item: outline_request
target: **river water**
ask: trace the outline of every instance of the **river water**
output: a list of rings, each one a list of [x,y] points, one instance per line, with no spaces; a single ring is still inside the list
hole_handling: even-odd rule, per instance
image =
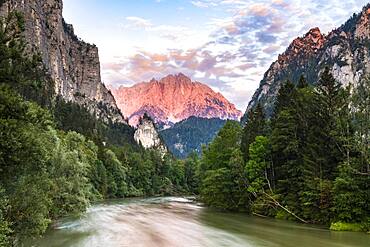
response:
[[[42,239],[27,241],[24,246],[57,247],[166,247],[221,246],[230,247],[248,246],[267,247],[321,247],[370,246],[370,235],[365,233],[331,232],[325,229],[289,222],[248,216],[243,214],[224,213],[213,211],[184,198],[154,198],[150,199],[128,199],[111,201],[94,205],[81,218],[66,218],[55,224]]]

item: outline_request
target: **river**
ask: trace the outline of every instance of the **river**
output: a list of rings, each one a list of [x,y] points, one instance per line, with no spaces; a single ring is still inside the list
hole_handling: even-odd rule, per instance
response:
[[[221,246],[230,247],[248,246],[279,247],[327,247],[370,246],[370,235],[364,233],[332,232],[322,228],[315,227],[283,221],[249,216],[243,214],[223,213],[211,210],[184,198],[167,197],[169,198],[129,199],[110,201],[93,205],[81,218],[67,218],[55,223],[43,238],[27,242],[24,246],[57,247],[169,247]]]

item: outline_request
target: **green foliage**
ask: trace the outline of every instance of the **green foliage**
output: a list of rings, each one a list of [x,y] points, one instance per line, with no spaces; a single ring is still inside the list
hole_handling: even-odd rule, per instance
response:
[[[48,169],[52,180],[52,186],[51,195],[53,203],[52,216],[55,218],[65,216],[69,214],[79,214],[85,210],[89,203],[91,188],[88,177],[91,164],[95,164],[97,159],[97,149],[94,144],[88,141],[81,135],[74,132],[68,132],[66,135],[61,137],[55,136],[55,144],[54,148]]]
[[[128,190],[126,182],[126,178],[127,168],[119,161],[114,152],[110,150],[105,150],[102,158],[106,173],[107,179],[107,197],[112,198],[122,198],[128,194]]]
[[[160,133],[167,147],[169,147],[170,152],[174,154],[175,157],[183,159],[189,156],[194,150],[197,154],[201,154],[201,146],[204,144],[208,145],[213,139],[217,134],[219,130],[223,127],[226,121],[219,119],[208,119],[195,117],[191,117],[187,119],[175,124],[174,126],[168,129],[163,129]],[[177,145],[180,143],[182,146]]]
[[[201,194],[202,201],[204,201],[207,205],[221,209],[225,210],[227,209],[229,210],[234,209],[234,202],[232,196],[232,190],[233,184],[231,180],[230,174],[228,169],[224,168],[214,170],[210,170],[206,172],[204,180],[202,181]]]
[[[9,214],[12,224],[12,228],[19,238],[28,237],[39,236],[46,231],[47,228],[51,221],[49,213],[53,206],[51,198],[48,194],[51,187],[51,182],[47,173],[44,172],[40,174],[30,175],[23,175],[16,182],[12,183],[11,192],[9,190],[10,198],[9,203],[11,208]]]
[[[13,12],[5,17],[0,17],[0,82],[10,86],[24,97],[36,101],[42,105],[50,105],[50,101],[52,94],[52,84],[49,80],[47,85],[46,83],[47,79],[44,72],[44,68],[42,63],[41,58],[38,54],[27,54],[26,48],[26,44],[23,39],[22,34],[25,25],[24,16],[17,12]]]
[[[1,144],[0,160],[1,178],[5,191],[8,196],[10,208],[7,212],[7,218],[12,222],[11,228],[18,237],[23,237],[43,234],[53,217],[63,216],[70,213],[77,213],[85,210],[88,201],[90,191],[87,176],[90,162],[96,159],[96,149],[93,144],[85,141],[84,137],[76,133],[58,134],[54,127],[51,115],[45,110],[35,104],[25,101],[7,86],[0,86],[0,125],[1,133],[0,138]]]
[[[75,131],[92,140],[100,146],[103,142],[108,144],[121,146],[126,145],[135,146],[136,144],[133,138],[134,130],[132,127],[121,123],[105,123],[97,119],[85,108],[74,102],[65,102],[61,97],[57,97],[53,112],[58,128],[65,131]]]
[[[253,193],[257,193],[265,188],[268,182],[267,179],[267,170],[270,166],[270,146],[269,148],[270,143],[268,138],[263,136],[257,136],[254,142],[250,145],[249,152],[249,160],[245,167],[249,183],[248,190]]]
[[[303,75],[302,74],[297,85],[297,88],[301,89],[306,88],[308,87],[308,83]]]
[[[287,81],[287,82],[283,84],[279,90],[276,100],[273,114],[272,119],[276,118],[277,116],[280,112],[288,107],[292,106],[293,101],[294,99],[293,95],[295,94],[296,90],[294,85],[291,81]]]
[[[248,121],[245,126],[243,130],[242,138],[241,143],[241,150],[243,154],[244,160],[247,161],[249,157],[249,147],[252,142],[254,142],[255,138],[260,135],[264,135],[266,132],[266,121],[262,106],[258,104],[255,109],[249,112],[248,117]]]
[[[203,157],[204,155],[203,161],[201,165],[203,170],[216,169],[227,167],[230,159],[235,148],[237,148],[240,146],[241,138],[241,128],[239,123],[232,121],[228,121],[225,125],[220,131],[214,140],[203,152]],[[219,151],[222,150],[222,152]]]
[[[240,149],[241,135],[241,127],[237,122],[228,121],[212,143],[204,151],[201,163],[199,169],[199,177],[201,180],[200,195],[202,199],[207,205],[225,210],[235,210],[248,211],[249,199],[248,193],[246,188],[247,184],[244,168],[244,163]]]
[[[219,131],[225,134],[216,138],[205,151],[200,164],[200,196],[208,205],[229,210],[243,210],[233,206],[237,197],[236,192],[242,191],[234,185],[240,184],[247,193],[242,195],[247,199],[243,209],[250,210],[254,213],[284,219],[331,225],[331,230],[369,231],[370,195],[369,191],[370,177],[369,159],[370,155],[370,79],[364,80],[355,89],[345,88],[336,81],[327,67],[323,72],[316,88],[309,87],[305,79],[301,77],[296,87],[289,81],[280,88],[272,118],[269,122],[265,121],[259,107],[250,112],[248,120],[243,132],[241,147],[246,164],[244,172],[239,172],[239,178],[247,179],[247,183],[235,183],[236,179],[230,177],[235,168],[231,168],[230,163],[238,163],[227,147],[236,148],[239,142],[231,138],[230,129]]]
[[[187,187],[185,189],[191,193],[196,194],[198,194],[199,190],[198,191],[199,183],[198,169],[200,165],[200,161],[197,154],[196,153],[192,153],[186,160],[184,164],[184,175],[185,183]]]
[[[364,231],[363,225],[356,223],[347,223],[339,222],[335,222],[331,224],[330,229],[330,230],[337,231],[348,231],[359,232]]]
[[[9,246],[10,244],[8,237],[11,233],[10,225],[6,218],[5,217],[7,214],[8,209],[9,211],[8,200],[4,191],[0,185],[0,246]]]
[[[345,163],[340,166],[340,171],[339,176],[335,179],[334,184],[334,192],[335,196],[334,198],[335,206],[336,220],[346,223],[357,222],[365,222],[370,220],[370,216],[368,214],[370,208],[369,204],[370,200],[369,186],[370,180],[370,177],[359,174],[356,174],[354,169],[359,165],[355,166],[356,160],[354,160],[350,163]]]

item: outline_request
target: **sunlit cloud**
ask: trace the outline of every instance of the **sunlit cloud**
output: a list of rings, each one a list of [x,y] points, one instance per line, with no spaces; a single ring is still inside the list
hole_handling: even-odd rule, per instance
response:
[[[354,13],[359,11],[368,2],[364,0],[258,0],[196,0],[182,2],[152,0],[158,7],[162,6],[163,10],[157,9],[147,13],[143,16],[139,5],[144,3],[137,1],[137,12],[130,13],[122,17],[120,27],[126,42],[124,46],[99,46],[102,57],[102,75],[105,82],[114,86],[127,85],[165,76],[170,73],[183,73],[198,81],[206,83],[216,90],[221,92],[240,109],[244,110],[268,67],[287,47],[294,38],[304,35],[311,28],[318,27],[324,32],[328,32],[342,24]],[[111,40],[116,40],[118,35],[112,34]],[[171,9],[166,15],[160,12]],[[96,40],[100,38],[96,30]],[[107,56],[108,51],[115,56]],[[178,14],[170,15],[177,10]],[[127,50],[131,52],[119,52]],[[171,17],[167,18],[168,13]]]

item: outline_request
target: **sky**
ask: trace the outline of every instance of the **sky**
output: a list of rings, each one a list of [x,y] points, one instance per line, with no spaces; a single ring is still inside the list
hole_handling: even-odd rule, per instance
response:
[[[314,27],[319,27],[323,33],[327,33],[345,22],[354,13],[360,12],[363,6],[367,4],[369,0],[190,0],[64,0],[64,16],[67,22],[73,24],[77,35],[86,42],[96,44],[99,48],[103,82],[114,87],[129,86],[154,78],[159,79],[169,74],[183,73],[197,81],[205,83],[217,92],[220,92],[239,109],[244,111],[248,103],[268,68],[296,37],[302,36]]]

